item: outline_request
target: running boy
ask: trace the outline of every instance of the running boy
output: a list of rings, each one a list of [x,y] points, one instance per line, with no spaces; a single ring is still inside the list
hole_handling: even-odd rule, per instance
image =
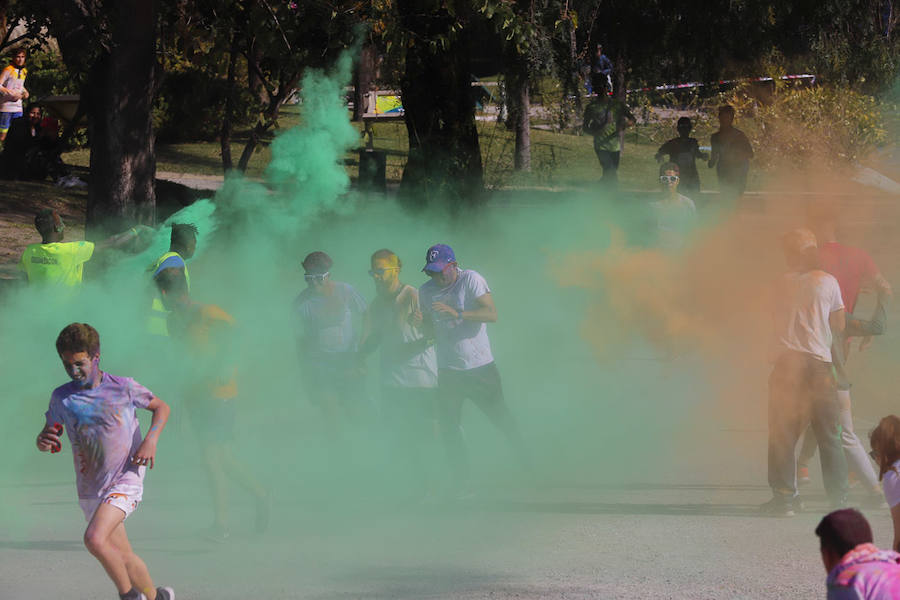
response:
[[[158,439],[167,422],[170,410],[167,404],[131,378],[114,376],[99,369],[100,345],[98,332],[87,323],[72,323],[62,330],[56,341],[56,347],[65,369],[72,381],[57,388],[52,393],[45,426],[37,438],[37,448],[43,452],[60,448],[62,431],[56,425],[65,426],[72,447],[79,503],[89,524],[84,534],[84,545],[100,562],[113,582],[122,600],[172,600],[175,596],[171,587],[155,588],[144,562],[133,552],[123,522],[136,508],[142,497],[144,475],[147,467],[153,467]],[[142,441],[139,423],[135,413],[136,406],[153,412],[151,426]]]
[[[687,117],[682,117],[678,119],[676,127],[679,137],[668,140],[659,149],[655,156],[656,160],[661,163],[666,155],[669,161],[678,165],[681,179],[681,191],[689,197],[696,201],[700,190],[700,182],[699,175],[696,165],[696,159],[708,160],[709,156],[700,150],[697,139],[689,136],[693,127],[691,119]]]

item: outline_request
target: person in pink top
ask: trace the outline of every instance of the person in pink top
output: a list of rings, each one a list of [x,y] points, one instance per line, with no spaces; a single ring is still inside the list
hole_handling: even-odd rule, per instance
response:
[[[854,431],[850,398],[850,384],[845,365],[850,352],[851,338],[861,337],[860,349],[867,347],[873,335],[879,335],[884,332],[886,319],[885,307],[892,297],[891,287],[881,273],[871,256],[863,249],[842,244],[837,241],[838,210],[831,203],[818,202],[809,206],[807,213],[808,221],[819,242],[819,258],[822,269],[837,278],[845,306],[847,321],[845,331],[835,337],[833,345],[833,358],[837,380],[837,392],[841,411],[842,443],[850,471],[859,479],[868,494],[866,505],[879,506],[883,504],[876,474],[862,444]],[[809,482],[808,464],[815,452],[816,444],[814,435],[807,430],[798,460],[798,481],[803,484]],[[860,319],[853,314],[862,289],[873,289],[877,295],[877,305],[871,319]]]
[[[892,600],[900,598],[900,554],[890,550],[881,550],[874,545],[871,527],[862,514],[854,509],[842,509],[830,513],[823,518],[815,530],[815,534],[820,538],[820,552],[827,575],[826,583],[828,600]]]

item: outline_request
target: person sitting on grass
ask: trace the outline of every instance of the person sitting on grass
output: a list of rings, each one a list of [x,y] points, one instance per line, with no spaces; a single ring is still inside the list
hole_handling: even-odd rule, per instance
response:
[[[854,509],[841,509],[830,513],[823,518],[815,530],[815,534],[820,538],[820,551],[827,574],[827,600],[894,600],[900,597],[900,554],[890,550],[881,550],[874,545],[871,527],[862,514]]]
[[[63,329],[56,341],[56,350],[71,381],[53,390],[46,416],[46,423],[36,440],[37,448],[43,452],[60,450],[63,430],[67,432],[73,455],[79,503],[89,525],[84,534],[84,545],[100,562],[113,582],[122,600],[174,600],[174,593],[171,587],[155,588],[145,563],[132,549],[123,523],[141,502],[146,468],[153,468],[158,441],[170,414],[169,406],[146,388],[130,378],[111,375],[100,370],[100,341],[98,332],[87,323],[72,323]],[[143,439],[135,408],[145,409],[153,413],[151,424]]]

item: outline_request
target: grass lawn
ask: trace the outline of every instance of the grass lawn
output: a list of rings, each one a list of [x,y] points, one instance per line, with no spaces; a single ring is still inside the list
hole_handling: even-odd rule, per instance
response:
[[[478,127],[487,187],[574,186],[589,186],[599,181],[601,172],[593,150],[591,137],[532,128],[532,172],[516,173],[513,168],[514,133],[496,121],[478,121]],[[657,164],[653,157],[661,142],[674,135],[674,128],[656,125],[640,125],[627,131],[619,173],[620,183],[624,189],[656,189]],[[222,175],[220,144],[214,141],[170,144],[157,143],[157,167],[160,171],[206,175]],[[399,183],[408,150],[407,132],[403,122],[381,122],[373,125],[375,148],[387,153],[387,179],[389,183]],[[250,177],[260,177],[271,157],[268,137],[256,150],[246,171]],[[279,127],[284,130],[300,123],[298,107],[288,106],[282,109]],[[79,149],[62,156],[67,163],[87,167],[89,160],[89,149]],[[356,177],[358,168],[358,148],[345,154],[344,161],[351,179]],[[232,148],[233,158],[236,162],[242,151],[247,130],[236,133]],[[699,165],[704,188],[713,188],[716,177],[703,165]],[[708,143],[709,131],[701,130],[696,133],[702,145]],[[364,146],[362,123],[353,123],[360,132],[360,149]],[[756,178],[751,171],[750,190],[757,186]]]

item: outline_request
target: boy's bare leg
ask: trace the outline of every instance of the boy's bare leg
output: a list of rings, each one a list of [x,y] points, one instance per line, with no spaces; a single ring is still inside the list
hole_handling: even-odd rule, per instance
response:
[[[156,589],[149,574],[147,567],[141,558],[133,552],[124,526],[124,522],[120,522],[118,526],[111,533],[110,540],[119,551],[124,561],[127,572],[132,586],[145,595],[148,600],[153,600],[156,595]]]
[[[96,557],[104,568],[118,590],[119,594],[127,594],[132,588],[132,583],[123,557],[120,550],[112,541],[112,534],[115,529],[123,524],[125,513],[120,509],[108,504],[101,503],[95,512],[84,534],[84,543],[89,552]]]

